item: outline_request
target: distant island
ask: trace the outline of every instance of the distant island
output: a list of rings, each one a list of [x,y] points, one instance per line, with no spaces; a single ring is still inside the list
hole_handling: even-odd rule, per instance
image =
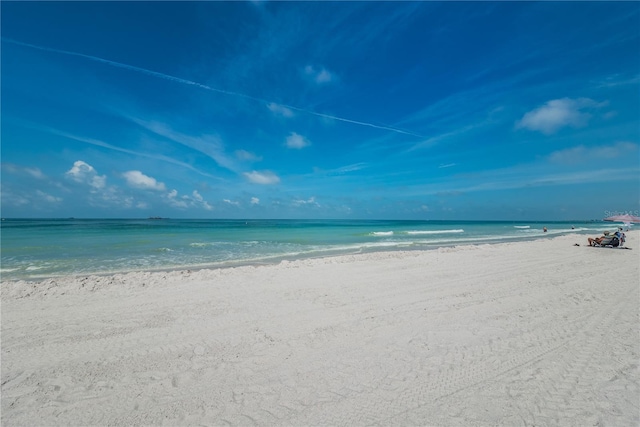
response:
[[[153,216],[148,218],[150,220],[155,220],[168,219],[170,218],[165,218],[157,216]]]

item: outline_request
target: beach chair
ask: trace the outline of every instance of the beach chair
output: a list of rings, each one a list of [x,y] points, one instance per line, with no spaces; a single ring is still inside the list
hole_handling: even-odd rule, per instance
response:
[[[613,247],[611,248],[619,247],[623,247],[625,242],[625,237],[626,237],[624,233],[618,231],[613,234],[606,236],[599,241],[594,241],[594,246],[599,247]]]

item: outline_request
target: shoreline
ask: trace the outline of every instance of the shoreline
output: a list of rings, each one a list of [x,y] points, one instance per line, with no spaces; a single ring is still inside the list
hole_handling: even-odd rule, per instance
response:
[[[640,422],[639,323],[640,301],[638,253],[639,231],[627,233],[628,250],[585,247],[586,236],[568,235],[525,242],[455,246],[426,251],[392,251],[288,261],[267,265],[208,270],[133,273],[43,281],[2,283],[2,424],[93,425],[372,425],[636,425]]]
[[[320,259],[344,256],[391,252],[417,252],[438,250],[442,248],[446,248],[466,246],[495,245],[553,239],[560,237],[574,236],[592,236],[594,233],[583,230],[574,232],[551,232],[547,235],[527,236],[504,236],[492,238],[472,238],[465,240],[448,243],[435,243],[431,245],[416,245],[399,243],[394,246],[383,247],[377,246],[360,246],[356,248],[331,248],[303,253],[289,254],[282,254],[251,259],[243,259],[194,264],[184,264],[167,267],[146,267],[138,269],[130,268],[119,270],[110,270],[89,272],[67,273],[55,275],[50,274],[11,278],[5,280],[0,274],[0,283],[7,283],[20,282],[35,283],[53,280],[65,280],[66,278],[99,277],[137,273],[164,273],[185,270],[197,271],[257,266],[276,265],[284,261],[293,262],[299,260]]]

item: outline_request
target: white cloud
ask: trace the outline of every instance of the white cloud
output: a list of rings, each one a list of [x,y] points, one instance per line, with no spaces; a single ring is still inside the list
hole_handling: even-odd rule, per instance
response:
[[[286,118],[290,118],[294,116],[294,115],[293,111],[289,108],[279,104],[274,103],[270,103],[266,106],[270,111],[276,115],[278,115]]]
[[[70,170],[66,172],[66,176],[76,182],[88,184],[95,189],[103,189],[106,185],[106,176],[102,176],[98,175],[96,170],[90,165],[84,161],[78,160],[74,164]]]
[[[191,195],[184,195],[178,198],[178,191],[174,189],[166,194],[166,199],[170,206],[181,209],[186,209],[191,207],[202,208],[210,211],[214,209],[200,194],[197,190],[194,190]]]
[[[223,199],[223,203],[224,202],[231,205],[235,206],[239,206],[239,202],[230,200],[231,199]]]
[[[638,145],[630,142],[618,142],[612,145],[604,146],[586,147],[582,145],[566,149],[553,152],[547,157],[551,162],[568,164],[575,163],[579,163],[594,159],[606,160],[616,158],[626,154],[632,153],[638,150]]]
[[[96,176],[92,178],[91,182],[91,186],[97,189],[101,189],[105,187],[106,185],[106,177],[107,176],[104,175],[100,176]]]
[[[204,199],[199,193],[196,189],[192,193],[193,200],[197,203],[193,203],[205,209],[210,211],[213,210],[213,206],[212,206],[206,201]]]
[[[296,206],[313,205],[312,206],[320,207],[320,205],[316,202],[315,197],[310,197],[309,199],[305,200],[300,199],[292,201],[294,202],[292,203]]]
[[[567,98],[563,98],[549,101],[544,105],[533,110],[525,114],[521,120],[517,122],[516,128],[524,128],[535,131],[539,131],[547,135],[553,134],[561,128],[568,126],[577,128],[586,126],[592,114],[582,111],[589,108],[596,108],[607,104],[605,103],[597,103],[596,101],[586,98],[573,99]]]
[[[452,167],[457,165],[457,163],[450,163],[448,164],[442,164],[437,168],[447,168]]]
[[[147,190],[166,191],[165,183],[159,182],[154,178],[148,176],[139,171],[134,170],[123,173],[123,176],[131,187]]]
[[[87,175],[95,175],[96,173],[95,169],[90,165],[82,161],[78,160],[74,164],[71,169],[66,172],[67,176],[77,182],[84,183]]]
[[[259,198],[255,197],[252,197],[250,203],[253,205],[258,205],[260,202]]]
[[[249,181],[258,184],[267,185],[272,184],[276,184],[280,182],[280,178],[272,172],[268,171],[261,171],[263,172],[255,171],[250,172],[245,172],[244,175]]]
[[[193,199],[199,202],[203,202],[204,200],[202,196],[201,196],[197,190],[194,190],[192,193],[192,195]]]
[[[312,144],[305,138],[305,137],[294,132],[292,132],[286,139],[286,147],[293,149],[301,149]]]
[[[177,208],[186,209],[189,205],[186,200],[182,200],[177,198],[178,194],[177,190],[173,189],[166,196],[170,206]]]
[[[310,77],[315,83],[320,84],[328,83],[335,80],[335,76],[324,67],[316,68],[310,65],[307,65],[304,70],[306,75]]]

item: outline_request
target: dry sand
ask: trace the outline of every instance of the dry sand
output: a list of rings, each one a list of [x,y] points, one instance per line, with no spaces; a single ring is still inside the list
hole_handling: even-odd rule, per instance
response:
[[[640,387],[639,381],[640,233],[628,233],[627,250],[585,247],[586,237],[574,235],[536,241],[450,248],[424,252],[393,252],[297,261],[268,266],[56,279],[39,283],[11,282],[2,284],[2,425],[294,425],[435,425],[638,426]]]

